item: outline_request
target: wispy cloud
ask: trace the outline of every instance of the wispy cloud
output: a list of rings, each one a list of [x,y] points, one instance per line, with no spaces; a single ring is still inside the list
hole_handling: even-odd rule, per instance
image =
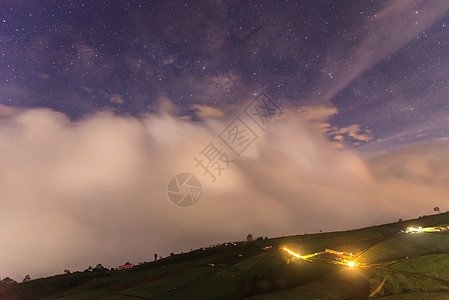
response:
[[[421,0],[410,1],[406,0],[392,0],[385,2],[384,6],[373,15],[367,17],[365,22],[343,37],[336,40],[336,44],[331,45],[327,59],[329,63],[325,68],[326,72],[318,82],[310,97],[323,103],[330,101],[334,96],[356,78],[374,65],[397,51],[432,25],[449,10],[449,3],[444,0],[427,1]],[[347,51],[347,44],[353,44],[352,50]],[[331,78],[327,73],[332,74]]]
[[[125,102],[124,101],[123,97],[119,94],[114,94],[110,95],[109,101],[113,103],[115,103],[121,105]]]
[[[345,140],[352,139],[356,141],[356,142],[347,141],[353,145],[359,145],[359,142],[368,142],[374,138],[370,129],[362,129],[359,124],[355,124],[345,127],[339,127],[332,125],[330,119],[334,116],[338,114],[338,110],[336,107],[329,105],[308,105],[306,106],[301,106],[299,110],[299,116],[304,119],[310,122],[312,126],[328,136],[335,141],[334,144],[338,147],[343,147]]]

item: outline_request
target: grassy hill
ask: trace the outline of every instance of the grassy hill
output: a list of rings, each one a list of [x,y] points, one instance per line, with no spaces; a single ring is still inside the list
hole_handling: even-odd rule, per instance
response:
[[[257,240],[251,243],[228,243],[217,247],[200,249],[136,266],[132,269],[119,271],[99,270],[72,273],[15,284],[0,284],[0,299],[13,300],[20,299],[102,299],[106,300],[147,299],[367,299],[374,297],[381,299],[449,299],[449,231],[441,230],[449,221],[449,212],[410,220],[355,230]],[[408,233],[404,230],[410,226],[419,226],[425,229],[419,232]]]

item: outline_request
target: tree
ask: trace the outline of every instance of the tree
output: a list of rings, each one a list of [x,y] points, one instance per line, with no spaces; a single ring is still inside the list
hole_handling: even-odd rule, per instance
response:
[[[14,284],[17,283],[17,282],[9,277],[5,277],[1,282],[3,282],[1,283],[6,285],[10,284]]]
[[[64,270],[65,275],[66,274],[70,274],[71,273],[70,270],[66,269],[67,270]]]
[[[252,242],[253,241],[253,237],[252,234],[248,234],[247,237],[247,242]]]
[[[94,268],[97,270],[104,270],[105,268],[101,265],[103,264],[96,264],[98,265]]]
[[[438,207],[434,207],[434,211],[440,212],[440,208]]]
[[[158,254],[154,254],[154,261],[156,261],[158,256]]]
[[[31,280],[31,278],[29,274],[25,276],[22,282],[26,282]]]

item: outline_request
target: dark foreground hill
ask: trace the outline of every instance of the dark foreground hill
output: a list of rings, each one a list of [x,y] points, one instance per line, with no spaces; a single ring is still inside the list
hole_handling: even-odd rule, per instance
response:
[[[129,270],[113,271],[102,269],[61,275],[15,284],[1,284],[0,289],[0,299],[106,299],[110,300],[145,299],[351,299],[449,299],[449,229],[449,212],[411,220],[349,231],[285,237],[270,239],[260,239],[250,243],[229,243],[210,248],[204,248],[133,267]]]

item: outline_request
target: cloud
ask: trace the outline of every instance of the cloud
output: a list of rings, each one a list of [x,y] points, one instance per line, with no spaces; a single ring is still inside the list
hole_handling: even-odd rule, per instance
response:
[[[46,80],[50,78],[50,75],[45,73],[38,73],[37,75],[39,79],[44,80]]]
[[[333,128],[329,121],[330,118],[335,115],[338,114],[338,110],[335,106],[331,105],[307,105],[305,106],[301,106],[299,110],[299,114],[303,119],[307,120],[319,131],[325,133],[329,132]]]
[[[217,108],[211,106],[198,104],[194,104],[193,106],[192,104],[192,108],[195,112],[195,115],[201,118],[215,118],[224,116],[224,112],[221,110]]]
[[[193,160],[211,141],[231,156],[231,152],[217,136],[231,120],[216,120],[205,122],[182,120],[163,111],[140,118],[116,116],[109,112],[101,112],[75,123],[64,115],[47,109],[32,109],[18,112],[0,121],[0,236],[9,243],[0,243],[0,275],[19,279],[29,273],[32,277],[61,273],[64,269],[81,270],[90,265],[116,266],[127,261],[137,262],[152,259],[154,253],[164,256],[171,252],[185,251],[219,242],[244,239],[248,233],[258,236],[276,236],[323,230],[347,229],[415,216],[431,211],[434,206],[447,207],[449,168],[449,145],[447,141],[410,147],[397,152],[386,153],[369,160],[346,148],[336,149],[325,136],[314,131],[293,111],[286,111],[282,117],[272,122],[265,134],[257,130],[259,138],[240,158],[232,156],[235,162],[213,184]],[[192,172],[203,184],[203,196],[196,206],[181,210],[170,203],[165,192],[168,181],[179,172]]]
[[[310,105],[308,106],[301,106],[300,113],[303,118],[307,120],[315,121],[319,121],[326,120],[330,117],[338,113],[338,109],[334,106],[320,105]]]
[[[14,115],[17,111],[18,110],[13,107],[4,105],[0,103],[0,118],[3,117],[8,117]]]
[[[122,96],[118,94],[114,94],[110,95],[109,101],[113,103],[120,104],[120,105],[124,103],[124,100]]]
[[[82,86],[82,89],[88,93],[91,94],[93,93],[93,90],[85,86]]]
[[[306,106],[301,106],[299,112],[300,117],[310,122],[312,126],[320,132],[325,133],[334,140],[334,144],[338,147],[342,147],[345,140],[345,135],[350,137],[358,141],[367,142],[373,139],[372,131],[368,129],[361,129],[359,124],[354,124],[347,127],[342,127],[340,128],[331,124],[329,120],[332,116],[338,114],[338,109],[332,105],[310,105]],[[360,145],[357,141],[354,145]]]
[[[329,63],[322,77],[310,96],[311,98],[320,100],[322,104],[327,102],[356,78],[381,60],[394,53],[432,25],[449,10],[449,3],[444,0],[429,1],[423,0],[412,1],[404,0],[385,1],[383,6],[371,16],[367,17],[365,22],[350,32],[342,39],[338,39],[336,44],[330,46],[328,58]],[[348,44],[354,45],[351,52],[346,49]],[[340,49],[344,45],[345,49]]]
[[[336,130],[332,132],[333,135],[337,135],[333,138],[339,140],[340,139],[341,141],[341,136],[342,134],[346,134],[356,140],[361,141],[367,142],[371,140],[373,137],[371,130],[366,130],[362,131],[359,124],[355,124],[348,127],[344,127]]]
[[[344,137],[341,135],[337,135],[333,137],[335,140],[340,141],[344,140]]]

